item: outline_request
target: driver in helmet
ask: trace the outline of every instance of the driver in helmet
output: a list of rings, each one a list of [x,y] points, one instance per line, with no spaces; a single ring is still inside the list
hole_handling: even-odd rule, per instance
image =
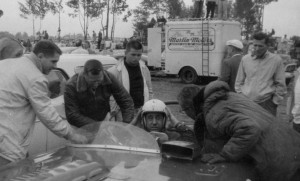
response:
[[[187,126],[182,122],[179,122],[176,118],[171,112],[169,108],[165,104],[165,103],[157,99],[153,99],[148,101],[144,104],[142,108],[131,123],[149,132],[157,138],[159,138],[159,142],[161,143],[165,141],[173,140],[177,140],[194,142],[194,133],[192,129]]]

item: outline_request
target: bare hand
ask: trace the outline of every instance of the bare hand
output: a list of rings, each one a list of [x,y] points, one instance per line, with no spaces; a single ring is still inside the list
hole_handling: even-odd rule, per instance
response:
[[[201,161],[209,163],[215,163],[224,162],[227,160],[219,154],[211,153],[210,154],[206,154],[202,155]]]

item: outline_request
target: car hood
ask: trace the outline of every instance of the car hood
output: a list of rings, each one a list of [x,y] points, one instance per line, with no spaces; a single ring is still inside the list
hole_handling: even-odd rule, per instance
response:
[[[104,126],[98,130],[94,126],[92,131],[97,130],[97,135],[90,145],[77,145],[71,144],[56,151],[32,158],[28,158],[17,163],[13,163],[4,167],[0,167],[0,180],[6,181],[7,180],[58,180],[62,181],[66,180],[100,180],[111,181],[128,180],[137,181],[154,180],[158,181],[181,180],[198,180],[209,181],[220,180],[243,181],[248,179],[253,180],[257,179],[252,165],[245,163],[234,163],[206,164],[201,162],[199,158],[192,161],[162,157],[157,148],[156,140],[148,133],[138,130],[132,130],[138,128],[129,126],[123,129],[114,122],[109,122]],[[135,139],[131,136],[140,136]],[[110,138],[105,137],[108,133]],[[118,131],[116,136],[115,131]]]

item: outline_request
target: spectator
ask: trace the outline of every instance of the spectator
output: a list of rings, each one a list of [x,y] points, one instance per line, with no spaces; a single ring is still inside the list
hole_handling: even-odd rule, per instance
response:
[[[220,78],[219,76],[219,80],[224,81],[229,84],[230,89],[235,92],[235,83],[236,77],[240,62],[242,58],[243,45],[241,41],[237,40],[230,40],[226,42],[228,58],[224,59],[222,64]]]
[[[194,0],[194,7],[193,18],[201,18],[202,14],[203,6],[203,0]]]
[[[98,34],[98,36],[97,49],[99,49],[100,51],[101,47],[102,37],[101,29]]]
[[[22,56],[23,54],[23,46],[16,40],[12,38],[7,37],[4,37],[0,38],[0,61],[4,59],[11,58],[17,58]]]
[[[46,30],[45,29],[44,38],[46,40],[50,39],[49,38],[49,36]]]
[[[92,34],[93,38],[93,43],[96,43],[97,36],[94,30]]]
[[[75,132],[66,121],[63,121],[55,109],[51,104],[51,100],[48,96],[48,82],[44,74],[48,74],[56,65],[62,52],[54,43],[47,41],[40,41],[34,48],[31,54],[19,58],[11,59],[7,59],[0,62],[0,113],[1,117],[0,126],[0,135],[1,139],[0,150],[0,165],[4,165],[9,163],[18,161],[25,158],[28,152],[28,149],[32,135],[36,118],[37,116],[41,122],[54,133],[59,136],[70,140],[76,143],[84,143],[88,142],[87,138]]]
[[[180,104],[189,117],[195,120],[194,130],[197,140],[203,147],[204,153],[201,160],[208,163],[244,161],[248,160],[254,162],[261,180],[266,181],[276,180],[281,181],[290,181],[299,179],[300,174],[299,170],[300,166],[300,135],[287,124],[278,120],[264,109],[243,95],[232,92],[229,92],[229,87],[224,81],[214,81],[201,89],[198,87],[185,87],[178,96]]]
[[[278,103],[279,104],[282,101],[286,92],[284,66],[280,56],[269,52],[268,47],[269,37],[265,33],[259,32],[253,35],[253,51],[252,55],[248,54],[242,58],[237,75],[235,85],[235,89],[237,93],[241,93],[260,105],[267,110],[276,117]]]
[[[126,49],[126,46],[128,42],[127,38],[125,38],[123,42],[123,48]]]
[[[125,88],[130,94],[134,102],[135,114],[137,113],[139,108],[141,108],[148,100],[152,99],[153,95],[152,89],[151,78],[150,73],[147,67],[143,61],[140,61],[142,56],[143,48],[142,44],[138,40],[133,40],[128,42],[126,47],[124,60],[118,61],[118,64],[112,67],[108,71],[110,72],[122,83]],[[112,114],[117,122],[122,120],[119,108],[116,104],[114,100],[112,100]]]
[[[218,19],[226,20],[227,19],[227,15],[228,1],[226,0],[219,0],[218,5]]]
[[[100,61],[92,59],[87,61],[84,66],[84,70],[78,74],[74,75],[67,83],[65,92],[64,96],[65,100],[65,107],[67,119],[69,123],[77,127],[81,127],[86,125],[104,120],[110,111],[110,96],[112,95],[115,99],[120,108],[122,113],[123,121],[128,123],[132,121],[133,117],[133,103],[131,97],[119,81],[110,73],[103,69],[103,67]]]
[[[31,52],[32,45],[30,41],[30,39],[27,39],[26,45],[26,49],[25,52]]]
[[[206,19],[208,19],[210,13],[210,17],[211,19],[214,18],[215,8],[217,4],[217,2],[216,4],[217,0],[207,0],[206,7],[207,8],[206,11],[207,9],[206,15]]]

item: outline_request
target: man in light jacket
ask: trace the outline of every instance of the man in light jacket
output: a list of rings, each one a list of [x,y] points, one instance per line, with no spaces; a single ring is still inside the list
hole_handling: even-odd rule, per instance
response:
[[[63,120],[51,104],[51,100],[48,96],[48,82],[44,74],[48,74],[56,65],[62,52],[54,43],[46,40],[37,43],[34,48],[32,53],[19,58],[0,60],[0,145],[0,167],[11,162],[15,162],[25,158],[27,154],[34,127],[36,117],[48,128],[54,133],[59,136],[70,140],[76,143],[84,143],[88,142],[87,138],[75,132],[70,126],[67,121]]]
[[[153,96],[151,80],[150,72],[145,64],[141,59],[143,48],[142,44],[136,40],[132,40],[127,43],[125,54],[125,58],[119,61],[118,64],[112,67],[108,71],[110,72],[122,83],[125,88],[130,94],[134,102],[135,114],[139,111],[137,110],[142,107],[146,101],[150,100]],[[111,105],[111,114],[115,121],[122,121],[121,113],[119,108],[114,100],[112,98]]]
[[[285,75],[283,62],[279,56],[268,51],[269,37],[267,34],[260,32],[254,34],[253,39],[253,53],[245,55],[242,59],[240,63],[235,83],[235,89],[237,93],[241,93],[243,94],[267,110],[276,117],[278,103],[279,104],[282,101],[286,93]]]

